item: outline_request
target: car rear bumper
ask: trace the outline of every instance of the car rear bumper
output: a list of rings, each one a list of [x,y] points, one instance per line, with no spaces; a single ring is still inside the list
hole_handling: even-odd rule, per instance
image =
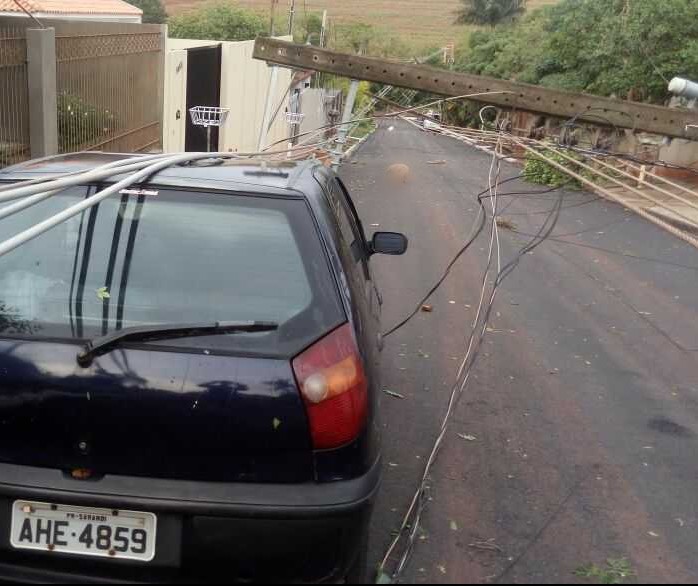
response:
[[[277,485],[213,483],[107,476],[97,481],[77,481],[59,471],[0,464],[0,580],[29,583],[190,583],[276,580],[314,582],[334,581],[343,576],[355,560],[367,528],[373,502],[380,480],[380,462],[376,462],[367,474],[354,480],[323,484]],[[148,564],[107,560],[92,560],[46,553],[25,553],[12,549],[9,542],[11,505],[17,499],[63,504],[152,512],[158,516],[156,558]]]

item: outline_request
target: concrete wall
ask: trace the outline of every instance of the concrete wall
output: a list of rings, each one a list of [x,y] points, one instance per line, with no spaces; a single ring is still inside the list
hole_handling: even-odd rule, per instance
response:
[[[583,130],[577,131],[585,142],[592,140],[600,142],[607,150],[632,155],[649,162],[662,161],[675,165],[698,169],[698,141],[679,139],[672,139],[657,135],[627,130],[616,132],[607,127],[582,124]],[[544,136],[558,136],[565,120],[526,112],[509,113],[500,111],[500,118],[511,118],[515,134],[540,138]],[[698,176],[690,171],[656,166],[653,171],[661,175],[698,183]]]

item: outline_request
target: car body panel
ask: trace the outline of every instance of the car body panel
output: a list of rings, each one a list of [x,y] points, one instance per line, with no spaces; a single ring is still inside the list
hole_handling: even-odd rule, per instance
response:
[[[302,403],[289,357],[246,356],[153,344],[127,344],[99,358],[86,370],[77,365],[78,340],[35,340],[26,335],[0,337],[0,444],[0,579],[33,582],[176,582],[257,581],[271,578],[317,582],[340,581],[359,557],[380,477],[380,354],[383,344],[380,327],[381,297],[375,282],[364,230],[348,192],[332,172],[313,162],[263,165],[248,160],[238,163],[195,165],[168,169],[151,178],[148,188],[182,189],[305,200],[324,248],[344,311],[353,331],[369,383],[370,409],[365,429],[353,443],[333,450],[313,452]],[[157,558],[145,569],[111,560],[89,560],[12,551],[6,535],[13,499],[154,512],[159,520]],[[0,170],[0,182],[18,181],[87,169],[127,157],[122,155],[94,153],[61,156]],[[72,469],[87,469],[92,475],[83,481],[69,476]]]

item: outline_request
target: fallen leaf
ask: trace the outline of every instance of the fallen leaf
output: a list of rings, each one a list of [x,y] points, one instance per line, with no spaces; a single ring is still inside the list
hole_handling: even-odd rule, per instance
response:
[[[102,287],[98,289],[97,289],[96,293],[98,299],[104,301],[102,300],[110,299],[111,297],[107,287]]]
[[[423,312],[429,313],[433,312],[433,307],[432,305],[424,304],[426,305],[422,305],[421,310]]]
[[[450,527],[451,531],[457,532],[459,530],[458,526],[456,522],[452,520],[450,523]]]
[[[498,227],[503,229],[512,231],[516,231],[516,224],[512,221],[508,219],[502,218],[497,218],[496,223]]]
[[[277,418],[274,418],[273,421],[273,426],[274,430],[278,430],[278,429],[281,425],[282,421]]]
[[[447,572],[446,567],[442,565],[438,565],[437,568],[441,574],[445,575]]]

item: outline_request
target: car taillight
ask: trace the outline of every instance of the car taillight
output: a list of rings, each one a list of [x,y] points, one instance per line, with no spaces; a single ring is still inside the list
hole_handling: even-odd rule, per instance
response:
[[[349,443],[358,437],[365,424],[368,408],[368,384],[351,326],[346,324],[325,337],[293,360],[293,368],[306,406],[314,449],[321,450],[337,448]]]

